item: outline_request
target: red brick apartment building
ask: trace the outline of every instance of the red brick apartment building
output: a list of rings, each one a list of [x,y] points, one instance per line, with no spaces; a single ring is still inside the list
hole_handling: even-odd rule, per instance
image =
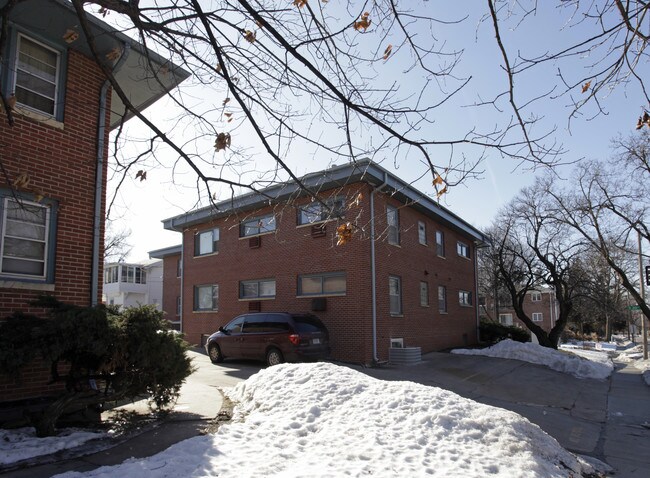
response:
[[[535,323],[547,332],[550,332],[555,325],[558,315],[558,305],[553,289],[541,288],[539,290],[529,291],[524,300],[524,311],[531,319]],[[499,323],[511,326],[513,325],[525,329],[525,325],[518,319],[512,305],[500,303],[499,307],[498,318]],[[487,317],[495,317],[494,299],[491,297],[486,300],[486,304],[480,306],[480,315]],[[536,336],[531,333],[532,340],[536,341]]]
[[[391,343],[397,342],[406,347],[419,347],[424,352],[471,344],[477,341],[476,268],[476,249],[484,240],[483,234],[449,211],[373,162],[361,161],[308,175],[300,180],[319,198],[313,201],[292,182],[270,187],[260,194],[250,193],[219,204],[165,220],[164,228],[182,233],[182,249],[154,251],[151,256],[165,259],[164,286],[165,308],[170,318],[176,318],[189,342],[196,344],[237,315],[250,311],[312,312],[321,318],[330,331],[333,359],[366,363],[386,361]],[[345,244],[337,245],[336,227],[345,223],[352,224],[352,237]],[[168,276],[175,283],[168,288]]]
[[[65,0],[26,0],[15,5],[8,15],[7,41],[0,66],[1,94],[8,98],[15,93],[14,124],[10,125],[4,110],[0,111],[0,150],[3,172],[0,176],[0,318],[17,311],[40,313],[28,306],[28,302],[43,294],[53,295],[62,301],[84,306],[98,303],[101,297],[106,176],[109,134],[125,117],[125,108],[91,56],[90,48],[71,4]],[[97,49],[106,60],[115,77],[134,105],[144,109],[188,76],[186,72],[176,69],[166,77],[166,85],[145,81],[153,76],[145,58],[151,58],[153,68],[164,66],[167,61],[95,18],[90,18],[90,26]],[[0,404],[47,395],[56,390],[47,384],[48,370],[36,363],[23,373],[23,380],[19,383],[8,377],[0,376]],[[119,52],[119,57],[105,56],[112,52]],[[0,0],[0,6],[4,7],[8,1]]]

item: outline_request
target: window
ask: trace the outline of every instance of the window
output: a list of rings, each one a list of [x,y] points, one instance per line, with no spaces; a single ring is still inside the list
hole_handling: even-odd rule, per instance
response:
[[[418,221],[418,237],[419,243],[423,245],[427,245],[426,230],[426,225],[423,221]]]
[[[210,230],[200,232],[195,235],[195,239],[194,256],[200,256],[218,252],[218,245],[220,237],[220,232],[218,227]],[[180,275],[176,276],[180,278]]]
[[[258,235],[272,232],[276,230],[276,222],[273,215],[269,215],[267,216],[261,217],[245,221],[240,224],[240,237],[244,237]]]
[[[111,266],[106,268],[105,273],[104,271],[105,278],[104,282],[108,284],[109,283],[117,283],[119,280],[119,266]]]
[[[39,279],[45,279],[49,276],[48,262],[53,240],[51,236],[50,225],[52,223],[51,208],[43,204],[30,202],[24,200],[20,202],[13,198],[0,198],[0,216],[1,226],[0,249],[1,273],[12,276]]]
[[[136,266],[127,266],[129,265],[121,265],[121,278],[120,282],[127,283],[146,284],[146,271],[142,267]]]
[[[542,322],[543,320],[543,314],[541,313],[532,313],[532,321],[535,322]]]
[[[396,276],[389,276],[389,290],[390,312],[391,315],[402,315],[401,285],[401,278]]]
[[[438,256],[441,257],[445,257],[444,232],[440,231],[436,231],[436,251]]]
[[[399,214],[396,208],[391,206],[387,206],[387,235],[389,244],[398,245],[400,244],[399,221]]]
[[[513,324],[513,319],[512,314],[500,314],[499,317],[499,323],[502,325],[508,326],[512,326]]]
[[[214,284],[215,285],[210,285],[194,286],[194,311],[218,311],[218,285]]]
[[[319,202],[314,201],[308,205],[299,208],[298,213],[298,225],[310,224],[323,221],[337,217],[342,216],[344,209],[344,198],[334,198],[324,201],[325,205]]]
[[[60,56],[58,52],[22,35],[17,36],[17,50],[15,68],[15,93],[17,103],[51,116],[56,116],[57,96]]]
[[[176,276],[177,277],[182,277],[182,271],[183,267],[182,260],[180,257],[178,260],[177,258]]]
[[[460,292],[459,290],[459,304],[462,306],[471,306],[472,304],[472,292],[466,291],[461,290]]]
[[[447,313],[447,308],[446,287],[444,286],[439,286],[438,289],[438,304],[439,312],[443,313]]]
[[[298,276],[298,296],[335,295],[346,294],[346,273],[342,272],[319,274],[305,275]]]
[[[542,300],[542,296],[541,292],[537,291],[533,291],[531,294],[531,298],[532,302],[538,302]]]
[[[429,305],[428,284],[427,282],[421,281],[420,284],[420,305],[423,307],[428,307]]]
[[[466,258],[470,258],[470,252],[469,247],[468,245],[464,243],[459,241],[458,243],[457,241],[457,251],[458,255]]]
[[[180,316],[181,314],[182,303],[181,298],[180,296],[177,296],[176,301],[176,316]]]
[[[275,298],[276,290],[276,283],[275,279],[268,279],[266,280],[259,280],[241,281],[239,287],[240,291],[239,298],[242,299]]]

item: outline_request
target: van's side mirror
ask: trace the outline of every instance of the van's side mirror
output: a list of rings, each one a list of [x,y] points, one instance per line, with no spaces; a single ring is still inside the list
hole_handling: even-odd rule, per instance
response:
[[[229,335],[229,332],[225,329],[224,328],[222,325],[221,327],[219,327],[218,331],[224,334]]]

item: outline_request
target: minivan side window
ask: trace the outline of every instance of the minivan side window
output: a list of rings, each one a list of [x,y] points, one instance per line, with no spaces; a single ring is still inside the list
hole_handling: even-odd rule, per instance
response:
[[[287,316],[282,314],[267,314],[266,319],[266,323],[265,325],[268,332],[276,333],[283,332],[289,332],[290,328]]]
[[[225,327],[224,328],[227,332],[231,334],[235,333],[237,334],[242,332],[242,328],[244,321],[245,316],[241,316],[230,323]]]
[[[243,327],[243,333],[257,333],[266,332],[265,318],[265,314],[260,314],[256,315],[246,315]]]

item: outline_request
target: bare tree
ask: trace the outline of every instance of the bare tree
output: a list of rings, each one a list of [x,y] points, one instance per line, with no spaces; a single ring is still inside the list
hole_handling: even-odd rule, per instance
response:
[[[456,19],[425,1],[376,0],[355,2],[244,0],[166,0],[160,1],[72,0],[79,21],[73,27],[87,43],[129,116],[135,116],[150,130],[137,153],[120,146],[127,142],[125,129],[119,128],[115,137],[114,158],[117,173],[129,176],[143,160],[174,167],[183,161],[196,176],[201,191],[207,199],[243,188],[255,190],[289,177],[304,187],[286,160],[289,154],[324,157],[334,162],[362,157],[423,164],[439,194],[481,173],[481,161],[492,152],[515,160],[515,164],[552,165],[562,160],[563,148],[554,134],[556,125],[537,114],[540,102],[563,96],[570,97],[570,118],[594,105],[589,115],[603,111],[601,92],[634,84],[647,105],[642,68],[648,32],[644,30],[648,4],[640,1],[564,1],[556,15],[568,28],[575,24],[581,27],[560,49],[543,53],[522,51],[514,35],[526,31],[527,24],[536,21],[541,2],[488,0],[479,29],[489,29],[498,46],[501,75],[493,79],[500,85],[485,98],[471,65],[463,65],[463,44],[449,47],[443,34],[464,27],[469,18],[461,12]],[[101,15],[148,47],[189,71],[204,100],[196,100],[197,89],[169,92],[169,97],[182,113],[170,125],[159,124],[132,105],[97,47],[88,23],[88,12]],[[476,108],[477,115],[454,134],[438,126],[463,108]],[[560,67],[559,83],[538,91],[528,79],[538,72],[554,72]],[[0,37],[0,52],[5,47],[7,19],[12,8],[24,0],[10,0],[0,9],[3,31]],[[587,73],[576,74],[563,68],[580,60]],[[163,82],[169,68],[153,68],[153,80]],[[12,122],[11,105],[2,97],[7,121]],[[255,168],[256,159],[266,159],[268,167]],[[477,121],[487,109],[491,118],[481,124]],[[590,51],[590,60],[581,59]]]
[[[116,262],[124,260],[132,250],[133,246],[128,242],[131,232],[129,229],[122,229],[116,230],[113,221],[107,221],[104,244],[104,258],[105,262]]]
[[[573,307],[573,302],[584,282],[584,277],[578,265],[579,258],[584,251],[584,244],[576,240],[576,235],[571,233],[570,228],[549,214],[549,204],[542,192],[545,186],[543,182],[539,181],[532,187],[523,189],[498,215],[491,230],[491,260],[497,267],[500,282],[508,292],[514,310],[518,318],[537,338],[540,345],[557,349],[561,335],[570,319]],[[548,333],[531,319],[526,312],[524,302],[528,293],[543,287],[552,288],[558,304],[558,317],[553,327]]]

